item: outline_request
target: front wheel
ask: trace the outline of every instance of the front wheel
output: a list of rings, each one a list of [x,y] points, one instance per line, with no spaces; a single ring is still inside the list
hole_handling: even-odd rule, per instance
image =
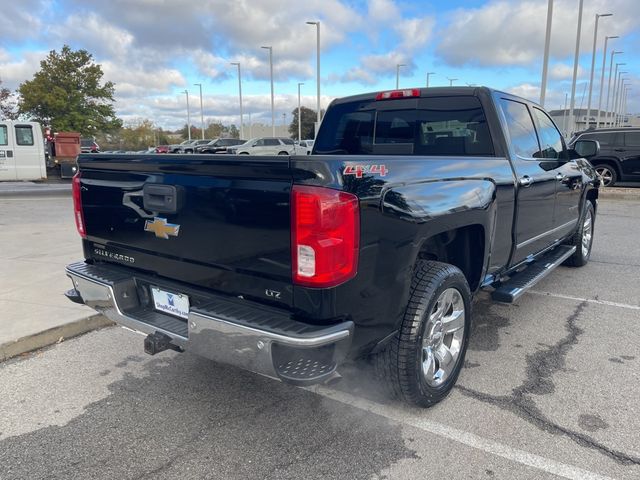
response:
[[[284,151],[282,151],[277,154],[279,155],[289,155],[288,152]]]
[[[411,295],[399,331],[382,352],[374,358],[376,374],[389,394],[395,397],[400,397],[410,404],[422,407],[430,407],[445,398],[454,386],[462,368],[467,347],[471,316],[471,294],[465,275],[456,266],[432,261],[419,261],[415,269],[411,287]]]
[[[565,261],[565,264],[570,266],[579,267],[586,265],[589,260],[591,252],[593,239],[595,215],[593,204],[587,200],[584,206],[584,211],[578,228],[576,232],[567,244],[577,247],[575,253]]]

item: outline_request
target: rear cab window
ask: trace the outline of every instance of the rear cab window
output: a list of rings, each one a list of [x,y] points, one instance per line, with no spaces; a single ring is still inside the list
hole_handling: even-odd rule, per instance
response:
[[[494,150],[484,111],[478,98],[473,96],[451,96],[447,97],[430,97],[375,101],[371,99],[336,104],[329,109],[323,121],[323,126],[314,145],[314,154],[354,155],[367,154],[438,156],[494,156]]]
[[[34,145],[34,138],[32,126],[28,125],[17,125],[15,127],[16,141],[17,145],[24,146],[30,146]]]
[[[4,146],[8,145],[8,130],[6,125],[0,125],[0,146]]]

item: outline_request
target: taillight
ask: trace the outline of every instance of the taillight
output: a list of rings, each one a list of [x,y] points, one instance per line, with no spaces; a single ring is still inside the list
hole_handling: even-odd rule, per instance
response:
[[[378,100],[394,99],[401,98],[416,97],[420,97],[420,89],[404,89],[402,90],[397,90],[381,92],[376,95],[375,99]]]
[[[86,233],[84,220],[82,208],[81,185],[81,175],[79,170],[74,176],[72,182],[72,194],[74,209],[74,216],[77,229],[78,232],[82,238],[86,238]]]
[[[358,198],[352,194],[322,187],[293,185],[291,200],[292,215],[291,220],[293,277],[294,284],[311,287],[333,287],[354,277],[357,271],[360,229]]]

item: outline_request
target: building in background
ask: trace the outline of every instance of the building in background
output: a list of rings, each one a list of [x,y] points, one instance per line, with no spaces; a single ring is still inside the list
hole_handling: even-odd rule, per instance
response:
[[[568,126],[569,118],[569,109],[561,109],[559,110],[551,110],[549,113],[552,118],[565,137],[569,138],[573,133],[585,130],[587,129],[587,109],[574,109],[574,126]],[[621,127],[640,127],[640,115],[628,114],[622,117]],[[596,123],[598,116],[598,110],[591,110],[591,114],[589,124],[589,128],[596,128]],[[608,126],[604,124],[607,119],[605,110],[600,112],[600,121],[597,128],[604,128]],[[612,122],[612,113],[609,113],[608,121]]]

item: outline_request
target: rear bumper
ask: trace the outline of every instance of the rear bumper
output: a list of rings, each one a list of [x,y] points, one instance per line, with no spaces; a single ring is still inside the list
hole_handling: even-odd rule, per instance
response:
[[[66,266],[66,272],[73,283],[73,289],[66,293],[70,300],[88,305],[117,323],[134,330],[149,334],[160,332],[170,337],[173,344],[207,358],[292,383],[305,385],[319,382],[331,376],[346,356],[353,336],[353,322],[346,322],[329,326],[308,325],[292,319],[290,313],[244,300],[208,294],[199,294],[195,305],[190,308],[187,320],[162,313],[149,306],[149,298],[144,289],[150,285],[176,292],[176,284],[165,284],[157,279],[149,279],[125,268],[101,265],[91,265],[81,262]]]

